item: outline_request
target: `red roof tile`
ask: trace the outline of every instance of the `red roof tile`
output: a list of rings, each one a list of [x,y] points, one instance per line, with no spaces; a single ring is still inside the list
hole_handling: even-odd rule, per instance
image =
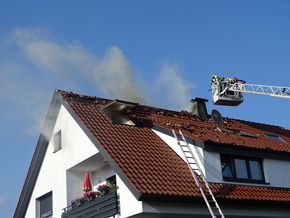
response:
[[[233,199],[246,200],[257,200],[264,201],[269,200],[277,202],[289,202],[290,200],[290,189],[281,188],[277,188],[271,187],[272,188],[264,187],[251,186],[233,185],[217,184],[213,184],[212,183],[211,188],[214,194],[215,193],[217,198]]]
[[[119,171],[130,183],[138,193],[145,195],[181,196],[200,197],[200,194],[185,162],[163,141],[149,128],[153,125],[162,127],[169,130],[174,129],[181,129],[186,136],[196,140],[217,143],[221,143],[229,146],[271,151],[290,153],[290,131],[277,126],[261,124],[233,119],[229,119],[219,127],[227,131],[218,131],[212,119],[202,121],[198,117],[187,112],[179,112],[139,105],[127,112],[127,115],[136,123],[136,127],[114,124],[100,108],[112,101],[95,97],[81,96],[76,94],[60,91],[63,98],[81,120],[112,161]],[[236,185],[212,184],[213,191],[218,198],[226,199],[268,201],[286,202],[290,203],[290,189],[282,188],[260,187]],[[265,136],[264,133],[269,133],[277,135],[285,140],[285,142],[278,142]],[[251,135],[250,137],[232,133],[226,130],[238,130]]]

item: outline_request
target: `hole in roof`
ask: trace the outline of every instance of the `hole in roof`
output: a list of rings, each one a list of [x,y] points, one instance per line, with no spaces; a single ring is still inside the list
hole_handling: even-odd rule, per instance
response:
[[[276,140],[277,141],[286,143],[286,141],[282,139],[282,138],[277,135],[271,134],[265,134],[267,137],[273,140]]]
[[[129,110],[139,104],[137,103],[135,103],[118,100],[116,100],[106,105],[102,108],[106,115],[110,118],[112,122],[116,124],[120,124],[132,126],[136,126],[135,125],[128,117],[125,113]]]
[[[222,131],[228,133],[235,134],[246,137],[257,138],[257,136],[251,134],[238,130],[234,129],[222,128]]]

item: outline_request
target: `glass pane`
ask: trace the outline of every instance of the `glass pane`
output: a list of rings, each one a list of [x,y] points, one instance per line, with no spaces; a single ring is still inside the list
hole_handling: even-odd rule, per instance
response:
[[[235,163],[236,174],[237,178],[242,179],[248,179],[248,175],[247,170],[246,161],[242,159],[234,159]]]
[[[233,178],[233,174],[230,158],[226,156],[221,156],[221,165],[222,173],[223,177],[226,177]]]
[[[223,167],[222,171],[223,177],[228,177],[232,178],[233,176],[232,170],[230,165],[228,164],[227,164]]]
[[[277,135],[267,134],[266,135],[267,137],[274,140],[282,142],[285,142],[285,140],[284,140],[278,136]]]
[[[263,180],[263,175],[261,165],[259,161],[251,161],[253,160],[249,161],[250,166],[251,174],[252,179],[257,180]]]

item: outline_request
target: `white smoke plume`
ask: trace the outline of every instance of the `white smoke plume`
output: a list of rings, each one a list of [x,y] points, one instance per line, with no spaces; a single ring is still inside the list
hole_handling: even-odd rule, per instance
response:
[[[39,133],[39,129],[42,125],[53,91],[58,88],[83,94],[89,94],[83,91],[89,89],[92,95],[114,99],[116,98],[161,107],[179,110],[187,108],[188,101],[191,99],[190,93],[192,86],[182,78],[177,66],[166,63],[161,66],[160,70],[157,74],[156,78],[152,78],[151,81],[143,81],[137,77],[133,67],[120,48],[115,46],[108,48],[103,56],[97,56],[79,42],[75,41],[70,43],[57,41],[45,30],[34,28],[23,28],[19,29],[15,29],[11,35],[9,43],[2,39],[1,44],[8,49],[7,58],[0,60],[0,72],[1,70],[0,88],[3,92],[9,94],[0,96],[0,99],[10,103],[16,107],[15,111],[10,116],[16,115],[29,117],[36,121],[30,131]]]
[[[129,62],[118,47],[113,47],[109,48],[103,57],[98,57],[85,48],[77,41],[67,44],[61,44],[48,39],[40,30],[22,29],[17,29],[15,32],[15,38],[19,47],[24,53],[26,57],[36,65],[46,68],[55,74],[59,74],[66,77],[67,80],[72,80],[76,78],[80,78],[89,81],[94,80],[95,86],[105,97],[116,98],[140,102],[145,102],[144,96],[141,94],[139,82],[135,80],[132,68]],[[76,81],[69,81],[71,82],[76,83]]]
[[[180,74],[180,71],[177,65],[174,65],[166,62],[162,66],[157,78],[155,82],[155,87],[156,91],[155,92],[159,93],[158,97],[160,102],[164,107],[178,110],[182,109],[189,110],[190,106],[189,102],[192,97],[190,91],[195,87],[188,82],[183,79]]]
[[[0,209],[5,209],[10,203],[10,201],[6,198],[2,196],[0,196]]]

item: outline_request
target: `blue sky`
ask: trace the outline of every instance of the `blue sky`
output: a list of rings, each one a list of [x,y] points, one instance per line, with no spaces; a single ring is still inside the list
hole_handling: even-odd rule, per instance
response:
[[[283,99],[260,95],[246,94],[244,103],[237,107],[213,106],[209,90],[212,74],[224,75],[234,66],[238,66],[230,75],[244,80],[248,83],[267,85],[290,86],[289,78],[290,68],[290,1],[224,1],[162,0],[86,1],[13,1],[3,0],[0,9],[0,108],[1,124],[0,169],[2,176],[0,183],[0,217],[9,217],[13,215],[51,98],[55,89],[61,89],[83,94],[109,98],[129,100],[169,109],[180,110],[188,107],[188,102],[191,98],[200,97],[210,99],[207,105],[209,113],[213,108],[219,110],[223,116],[282,126],[289,128],[290,99]]]

